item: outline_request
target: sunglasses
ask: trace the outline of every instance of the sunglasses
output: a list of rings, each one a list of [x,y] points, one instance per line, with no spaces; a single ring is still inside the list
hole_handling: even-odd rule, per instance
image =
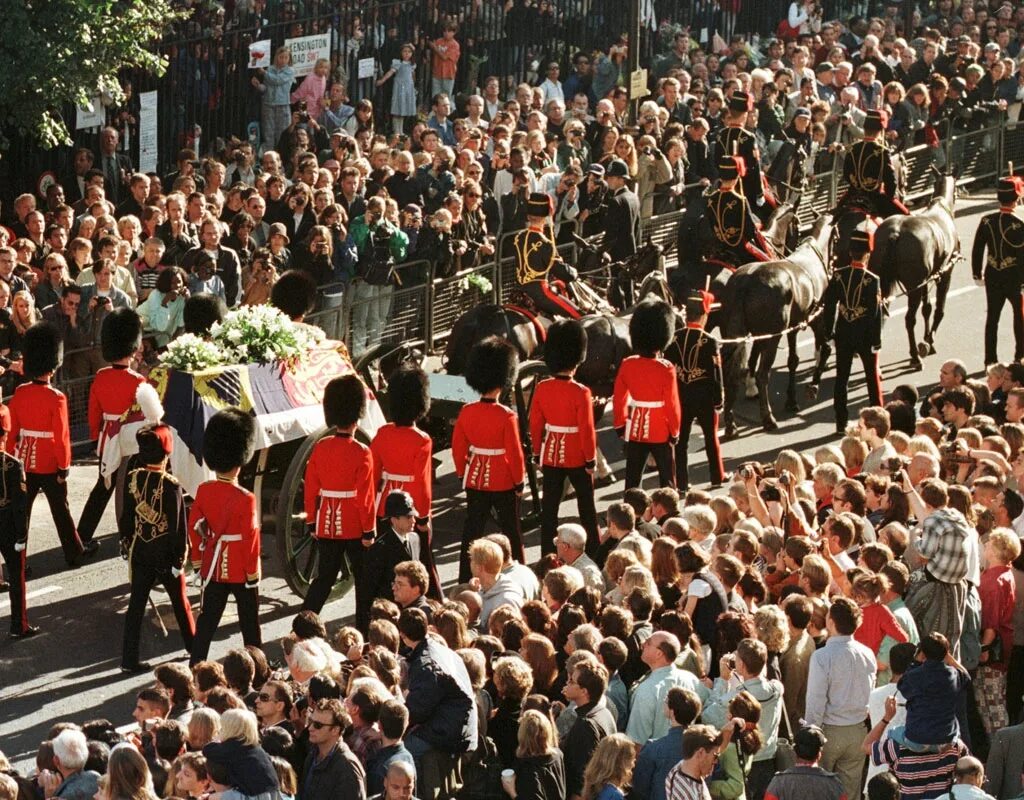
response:
[[[277,698],[270,695],[269,693],[262,692],[257,695],[257,700],[264,702],[272,701],[277,702]]]
[[[317,730],[321,730],[325,728],[331,728],[340,727],[334,723],[324,723],[317,721],[313,720],[308,723],[308,726],[312,729]]]

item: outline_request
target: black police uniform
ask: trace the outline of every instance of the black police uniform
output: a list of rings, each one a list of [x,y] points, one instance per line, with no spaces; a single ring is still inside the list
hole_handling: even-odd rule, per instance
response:
[[[997,363],[997,339],[999,320],[1005,303],[1009,303],[1012,315],[1015,346],[1013,359],[1019,361],[1024,355],[1024,309],[1022,305],[1022,284],[1024,280],[1024,220],[1005,208],[983,217],[976,232],[972,253],[972,269],[975,279],[984,279],[987,304],[985,331],[985,364]]]
[[[122,665],[129,668],[139,665],[139,645],[141,628],[148,598],[153,587],[159,582],[168,594],[186,650],[191,650],[195,629],[191,608],[185,594],[184,576],[180,574],[188,552],[187,521],[183,489],[174,477],[160,470],[143,467],[129,473],[126,483],[126,495],[119,522],[119,530],[122,556],[129,561],[130,595],[125,621],[122,657]]]
[[[675,368],[682,411],[680,436],[675,446],[676,479],[677,489],[681,492],[689,487],[687,450],[689,437],[694,421],[699,425],[704,437],[711,484],[716,485],[723,483],[724,474],[718,432],[718,414],[724,402],[722,367],[718,341],[697,323],[687,323],[686,327],[679,331],[664,355]]]
[[[883,306],[878,278],[863,266],[850,266],[836,270],[829,282],[824,297],[824,323],[826,335],[836,341],[836,377],[833,401],[837,431],[844,430],[849,420],[847,405],[848,386],[854,355],[859,356],[863,365],[867,382],[870,405],[882,406],[881,379],[878,364],[878,354],[881,344]]]
[[[25,587],[28,522],[27,509],[26,476],[20,460],[0,450],[0,552],[7,567],[9,581],[8,588],[11,618],[10,632],[14,636],[19,636],[30,630],[27,617]]]
[[[754,261],[766,261],[771,259],[747,198],[734,190],[720,187],[707,196],[704,218],[705,231],[702,235],[705,258],[718,260],[735,268]]]
[[[864,139],[854,143],[845,156],[842,174],[851,187],[839,205],[862,204],[876,216],[884,217],[909,213],[905,205],[896,198],[896,175],[891,153],[885,145],[875,140]]]
[[[743,158],[746,166],[746,173],[741,179],[743,194],[751,205],[752,212],[763,222],[767,221],[773,210],[764,197],[762,176],[759,153],[754,135],[742,127],[727,126],[720,131],[716,138],[716,151],[714,163],[718,164],[723,156],[735,155]]]
[[[554,239],[549,229],[538,229],[532,225],[516,234],[513,244],[516,261],[516,279],[519,286],[532,301],[537,311],[559,317],[581,318],[582,313],[570,299],[555,292],[549,284],[550,279],[561,280],[567,284],[576,279],[577,271],[566,264],[558,254]]]

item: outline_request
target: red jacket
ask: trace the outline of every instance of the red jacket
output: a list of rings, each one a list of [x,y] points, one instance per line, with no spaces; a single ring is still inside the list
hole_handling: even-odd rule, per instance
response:
[[[376,523],[375,508],[374,458],[370,448],[360,443],[346,433],[337,433],[318,442],[308,461],[305,474],[304,497],[307,522],[316,524],[315,538],[350,540],[362,538],[364,534],[374,535]]]
[[[566,468],[593,467],[596,457],[596,435],[591,391],[585,386],[565,376],[557,376],[540,382],[534,392],[530,413],[530,431],[534,449],[539,455],[541,465]]]
[[[191,563],[198,566],[204,585],[212,581],[220,583],[256,583],[261,577],[260,554],[261,546],[258,504],[255,495],[231,481],[218,478],[200,484],[189,513],[188,526]],[[196,526],[204,520],[205,533]]]
[[[137,387],[145,382],[145,378],[130,368],[114,365],[101,369],[96,375],[90,388],[88,414],[90,437],[98,441],[98,451],[101,456],[106,439],[114,434],[114,424],[135,404]]]
[[[379,429],[370,446],[373,455],[374,477],[374,486],[379,490],[378,517],[384,518],[384,505],[388,494],[397,488],[411,494],[419,518],[430,517],[432,498],[432,440],[428,435],[414,426],[399,426],[393,423],[388,423]]]
[[[50,474],[69,469],[71,454],[67,399],[65,395],[45,381],[35,380],[17,387],[9,405],[11,424],[7,442],[7,451],[22,460],[26,473]]]
[[[463,487],[486,491],[521,490],[525,479],[525,462],[519,434],[517,414],[514,410],[493,400],[481,399],[462,408],[455,424],[452,445],[452,453],[456,473],[463,479]]]
[[[625,441],[662,443],[679,436],[681,421],[681,409],[674,366],[666,360],[635,355],[627,358],[620,364],[614,387],[613,405],[614,425],[616,429],[625,428]]]

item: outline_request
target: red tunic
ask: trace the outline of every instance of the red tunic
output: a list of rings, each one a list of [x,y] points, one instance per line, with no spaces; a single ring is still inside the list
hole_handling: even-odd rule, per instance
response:
[[[592,467],[596,458],[596,435],[591,391],[585,386],[565,376],[557,376],[540,382],[535,390],[530,411],[530,427],[532,443],[539,454],[541,465],[565,468]]]
[[[514,410],[493,400],[483,399],[462,407],[455,426],[452,444],[452,453],[456,473],[463,479],[463,487],[484,491],[507,491],[521,488],[525,479],[525,462],[519,434],[517,414]]]
[[[380,489],[377,516],[383,518],[385,500],[392,490],[404,490],[412,496],[414,504],[420,518],[429,517],[431,512],[432,494],[432,440],[428,435],[414,426],[399,426],[393,423],[388,423],[379,429],[370,446],[373,455],[374,475],[374,485]]]
[[[679,436],[681,420],[681,409],[674,366],[666,360],[635,355],[627,358],[621,363],[615,380],[613,403],[614,425],[616,429],[625,428],[625,441],[662,443]]]
[[[45,381],[35,380],[18,386],[10,403],[11,426],[7,442],[7,451],[17,456],[23,463],[26,473],[51,474],[70,468],[71,451],[67,402],[66,396]]]
[[[362,538],[364,534],[374,535],[376,522],[375,510],[376,502],[374,475],[374,458],[370,448],[355,440],[348,433],[338,433],[319,441],[312,452],[305,471],[304,497],[307,522],[316,522],[315,538],[349,540]]]
[[[97,373],[90,388],[88,413],[90,437],[98,441],[97,452],[101,459],[106,441],[114,434],[121,418],[135,403],[138,386],[145,382],[145,378],[130,368],[116,365],[103,368]]]
[[[260,555],[261,543],[257,501],[255,495],[241,487],[233,481],[219,478],[200,484],[189,513],[188,530],[192,565],[198,565],[204,586],[211,581],[223,583],[256,583],[261,577]],[[205,519],[205,534],[197,529],[197,525]]]

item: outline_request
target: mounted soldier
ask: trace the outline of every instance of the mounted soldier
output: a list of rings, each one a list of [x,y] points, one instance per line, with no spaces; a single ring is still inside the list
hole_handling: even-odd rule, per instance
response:
[[[763,177],[760,165],[760,155],[754,134],[745,128],[749,112],[753,109],[753,99],[747,92],[735,91],[729,101],[727,109],[725,127],[716,135],[716,146],[715,163],[720,166],[723,156],[738,156],[742,158],[746,168],[743,174],[739,176],[742,182],[742,192],[751,206],[753,212],[762,223],[767,222],[775,206],[774,200],[765,194]]]
[[[703,250],[706,259],[719,262],[733,269],[754,261],[766,262],[774,258],[772,248],[762,234],[758,221],[743,191],[745,175],[749,174],[744,160],[741,156],[723,155],[718,161],[719,187],[707,196],[704,219]]]
[[[852,144],[845,157],[842,174],[851,187],[837,205],[836,213],[840,214],[852,207],[860,206],[871,215],[883,218],[897,214],[909,214],[908,209],[897,196],[898,182],[894,156],[885,145],[883,136],[888,124],[888,113],[883,110],[871,110],[866,113],[863,139]]]
[[[559,255],[550,222],[552,211],[552,202],[549,196],[543,193],[532,193],[527,200],[527,228],[516,234],[513,244],[516,261],[515,275],[518,287],[531,301],[536,311],[558,317],[581,318],[582,312],[570,298],[555,289],[563,289],[577,277],[576,270],[565,263]]]

